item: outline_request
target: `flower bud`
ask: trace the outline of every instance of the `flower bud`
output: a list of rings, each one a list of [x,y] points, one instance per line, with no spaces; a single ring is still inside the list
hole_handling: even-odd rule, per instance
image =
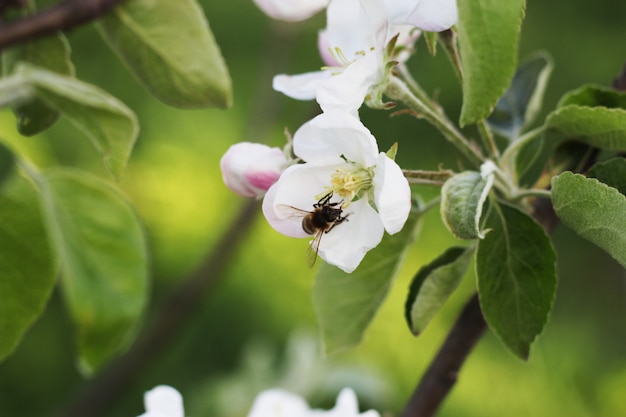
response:
[[[221,159],[220,165],[224,182],[230,190],[242,196],[260,198],[264,196],[269,187],[276,182],[287,165],[287,159],[280,148],[271,148],[265,145],[247,142],[242,142],[231,146]]]
[[[307,19],[323,9],[328,5],[329,0],[254,0],[254,3],[267,15],[274,19],[293,22],[300,21]]]

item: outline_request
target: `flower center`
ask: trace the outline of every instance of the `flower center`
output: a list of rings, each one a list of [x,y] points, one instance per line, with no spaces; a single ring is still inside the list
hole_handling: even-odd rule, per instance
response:
[[[341,197],[345,201],[342,206],[344,209],[348,207],[351,201],[360,198],[363,194],[371,189],[373,175],[372,168],[367,169],[353,163],[350,168],[338,168],[331,175],[331,185],[319,196],[325,195],[331,192]]]

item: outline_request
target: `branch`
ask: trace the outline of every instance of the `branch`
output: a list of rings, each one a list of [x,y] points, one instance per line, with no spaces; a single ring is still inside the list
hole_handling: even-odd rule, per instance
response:
[[[458,372],[465,359],[479,339],[486,328],[486,323],[482,315],[477,294],[475,294],[466,305],[447,337],[436,357],[424,375],[402,413],[399,417],[422,417],[433,416],[457,380]]]
[[[58,415],[64,417],[93,417],[104,415],[108,410],[133,382],[176,338],[177,334],[184,329],[183,325],[210,290],[214,288],[222,276],[239,243],[245,238],[258,212],[258,202],[251,200],[245,204],[228,231],[216,245],[214,251],[191,277],[183,282],[166,298],[146,331],[142,333],[128,352],[114,361],[91,381],[68,408]]]
[[[64,0],[56,5],[41,12],[36,13],[24,18],[5,24],[0,24],[0,51],[9,46],[32,39],[40,37],[64,30],[68,30],[90,22],[102,16],[118,4],[124,0]]]

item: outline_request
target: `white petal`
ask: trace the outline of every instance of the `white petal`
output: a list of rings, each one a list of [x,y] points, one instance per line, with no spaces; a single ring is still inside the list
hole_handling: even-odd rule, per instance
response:
[[[328,158],[336,158],[343,155],[347,160],[369,167],[376,163],[378,151],[376,140],[369,130],[364,126],[358,118],[344,112],[329,112],[319,115],[305,124],[294,134],[293,145],[294,153],[305,161],[310,162]]]
[[[390,234],[394,234],[400,231],[404,225],[409,215],[411,204],[411,194],[408,182],[404,176],[400,167],[392,160],[383,153],[380,153],[374,176],[374,187],[376,206],[382,222],[386,231]]]
[[[381,52],[377,51],[368,52],[351,63],[340,73],[336,74],[318,85],[316,99],[323,111],[326,112],[335,110],[344,111],[356,115],[363,102],[365,97],[373,86],[383,81],[384,74],[382,61],[383,57],[381,48]]]
[[[278,181],[270,188],[264,198],[262,207],[265,218],[272,227],[280,233],[292,237],[311,237],[302,230],[302,218],[305,213],[313,210],[313,206],[319,199],[319,195],[324,193],[330,185],[330,176],[338,168],[342,168],[346,166],[345,162],[340,158],[330,158],[324,160],[292,166],[285,170]],[[283,207],[292,207],[291,211]],[[298,210],[304,211],[299,216]]]
[[[298,396],[279,389],[273,389],[262,392],[258,395],[254,402],[251,410],[247,417],[307,417],[310,412],[308,404],[303,399]]]
[[[146,410],[147,412],[142,416],[159,417],[184,417],[183,401],[180,393],[175,389],[169,386],[164,385],[160,385],[147,392],[144,396],[144,401]]]
[[[383,225],[378,214],[369,204],[365,197],[349,205],[345,212],[349,216],[347,220],[337,225],[331,230],[323,235],[319,247],[319,256],[327,262],[338,267],[347,273],[353,272],[358,266],[368,251],[378,245],[382,239],[384,232]]]
[[[456,0],[420,0],[416,8],[410,13],[406,22],[412,24],[421,29],[428,31],[438,32],[448,29],[456,23],[458,19],[458,12]]]
[[[332,71],[317,71],[315,72],[310,72],[297,75],[278,75],[273,78],[273,89],[297,100],[311,100],[315,98],[317,90],[322,83],[332,75]]]
[[[331,48],[339,48],[344,56],[350,61],[354,59],[359,55],[373,47],[380,46],[378,36],[381,26],[384,22],[384,17],[374,11],[367,10],[362,4],[362,0],[333,0],[328,7],[327,12],[327,30],[329,43]]]
[[[325,8],[330,0],[254,0],[254,3],[269,16],[275,19],[287,21],[300,21],[308,18]]]

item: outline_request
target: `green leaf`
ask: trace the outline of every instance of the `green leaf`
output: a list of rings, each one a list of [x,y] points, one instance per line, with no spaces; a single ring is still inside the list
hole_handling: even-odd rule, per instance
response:
[[[122,103],[101,89],[73,78],[60,75],[53,72],[27,65],[21,65],[13,75],[0,81],[0,96],[4,94],[14,98],[3,104],[11,104],[27,98],[35,97],[42,100],[48,107],[60,113],[87,135],[98,152],[102,155],[105,165],[115,178],[119,179],[130,155],[138,134],[138,125],[135,114]]]
[[[626,195],[626,159],[622,158],[613,158],[607,161],[595,164],[589,171],[588,176],[591,177],[596,178],[603,183],[617,189],[622,194]]]
[[[4,145],[0,141],[0,192],[4,184],[10,178],[14,171],[15,165],[15,158],[13,153]]]
[[[0,361],[13,352],[28,329],[41,314],[54,287],[57,269],[55,260],[51,252],[39,209],[38,195],[29,183],[20,176],[14,175],[3,188],[0,198]]]
[[[70,313],[78,328],[78,342],[81,370],[88,374],[98,369],[130,342],[146,304],[147,292],[147,253],[143,229],[133,208],[119,192],[107,183],[78,171],[60,170],[45,174],[37,179],[42,191],[44,218],[61,266],[61,287]]]
[[[546,121],[544,138],[554,144],[564,140],[573,140],[585,143],[590,146],[608,150],[626,151],[626,110],[617,108],[595,107],[590,107],[575,105],[568,105],[558,109],[549,115]]]
[[[409,293],[405,306],[405,317],[412,332],[416,335],[420,334],[454,291],[465,274],[474,251],[474,246],[466,248],[462,247],[452,247],[430,263],[422,267],[414,277],[410,286]]]
[[[122,3],[97,23],[103,37],[150,93],[168,105],[183,108],[214,107],[225,108],[231,106],[232,96],[230,78],[225,64],[202,10],[195,0],[135,0]]]
[[[438,33],[436,32],[423,32],[422,35],[423,36],[427,46],[427,48],[429,52],[432,56],[436,56],[437,48],[436,50],[437,45]]]
[[[517,63],[519,35],[524,14],[525,0],[458,0],[459,13],[458,30],[459,47],[463,69],[463,102],[460,119],[461,126],[468,125],[488,116],[511,82]]]
[[[327,354],[347,349],[356,345],[361,341],[364,333],[384,299],[401,264],[407,247],[414,240],[419,228],[419,217],[412,214],[401,232],[392,236],[385,234],[381,243],[369,252],[356,270],[350,274],[327,264],[321,266],[316,276],[313,291],[313,301]]]
[[[584,238],[594,243],[615,258],[622,266],[626,267],[626,196],[614,188],[602,183],[598,180],[569,172],[564,173],[552,179],[552,199],[555,212],[562,222]]]
[[[472,171],[466,171],[455,175],[446,181],[442,187],[441,194],[442,198],[440,208],[441,216],[444,223],[450,232],[459,239],[475,239],[484,237],[484,231],[480,231],[480,220],[484,203],[493,184],[494,178],[493,174],[485,177],[478,172]]]
[[[532,55],[523,62],[518,68],[509,87],[505,93],[498,101],[493,113],[488,117],[487,122],[492,129],[512,141],[519,137],[522,130],[532,122],[540,111],[546,85],[553,68],[552,58],[546,52],[541,52]]]
[[[5,73],[10,74],[20,62],[27,63],[56,73],[73,77],[75,72],[74,67],[70,59],[70,47],[68,41],[62,33],[32,40],[9,49],[3,54]],[[17,118],[17,128],[22,135],[29,136],[42,132],[54,124],[59,117],[59,112],[51,108],[39,99],[35,98],[27,102],[16,106],[12,108]]]
[[[626,109],[626,93],[602,86],[592,85],[585,85],[576,90],[569,92],[563,96],[559,102],[557,107],[564,107],[570,105],[575,105],[591,107],[600,106],[611,108],[617,108]]]
[[[487,222],[492,231],[486,235],[485,239],[478,241],[476,256],[476,271],[481,307],[486,320],[490,327],[513,353],[523,359],[528,359],[531,344],[544,327],[552,307],[556,289],[556,256],[549,238],[541,227],[527,215],[514,208],[504,205],[494,204]]]

